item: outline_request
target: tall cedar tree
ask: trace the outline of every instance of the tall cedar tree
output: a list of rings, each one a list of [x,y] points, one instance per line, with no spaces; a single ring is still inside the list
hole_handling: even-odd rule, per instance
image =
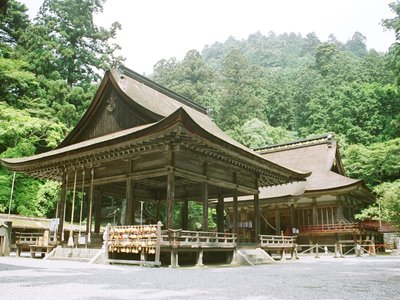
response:
[[[93,19],[94,15],[102,12],[105,0],[45,0],[39,11],[34,24],[27,29],[22,41],[24,49],[29,61],[35,66],[34,72],[57,79],[64,78],[69,86],[73,86],[92,83],[99,79],[100,70],[105,70],[120,63],[124,59],[115,56],[115,51],[121,48],[116,44],[110,42],[116,37],[117,31],[121,29],[121,25],[117,22],[113,23],[109,29],[96,26]]]

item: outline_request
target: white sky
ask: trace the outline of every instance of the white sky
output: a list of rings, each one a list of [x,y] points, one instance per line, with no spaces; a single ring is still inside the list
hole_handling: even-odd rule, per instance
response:
[[[355,31],[361,32],[367,39],[367,46],[386,53],[390,45],[395,42],[394,32],[385,30],[381,24],[382,19],[394,17],[388,6],[393,0],[108,0],[104,7],[104,13],[96,18],[96,23],[107,28],[115,21],[121,23],[122,29],[118,34],[117,42],[122,48],[121,54],[126,58],[126,66],[140,73],[151,74],[154,63],[163,58],[176,57],[181,60],[186,52],[192,49],[202,50],[206,44],[210,45],[217,41],[223,42],[231,35],[238,39],[246,39],[248,35],[259,31],[264,34],[273,31],[278,34],[286,32],[300,33],[304,36],[310,32],[315,32],[321,40],[326,40],[331,32],[340,41],[345,42],[350,39]],[[30,15],[35,15],[43,0],[22,0],[30,10]]]

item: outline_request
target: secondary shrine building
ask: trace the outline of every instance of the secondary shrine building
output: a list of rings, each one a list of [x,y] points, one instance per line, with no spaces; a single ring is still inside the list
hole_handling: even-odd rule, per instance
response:
[[[358,222],[353,216],[375,201],[375,196],[362,180],[353,179],[346,176],[341,159],[338,146],[333,133],[313,138],[282,144],[263,147],[255,150],[260,155],[273,162],[293,169],[310,171],[311,175],[304,181],[259,188],[261,227],[260,232],[264,234],[275,234],[296,235],[298,244],[313,244],[332,245],[341,241],[345,242],[368,240],[376,240],[384,229],[382,225],[380,229],[378,222]],[[252,204],[248,197],[241,197],[240,202],[239,215],[241,220],[239,224],[239,231],[242,237],[249,239],[253,235],[252,222],[254,212]],[[227,201],[226,208],[231,221],[233,215],[232,204]]]
[[[217,232],[229,231],[239,233],[239,197],[251,197],[251,206],[254,211],[259,211],[259,191],[269,193],[267,188],[274,186],[285,187],[292,183],[304,182],[310,171],[301,171],[282,166],[267,155],[249,149],[234,140],[217,127],[204,108],[140,75],[123,66],[116,70],[107,71],[93,100],[83,117],[67,137],[52,151],[24,158],[2,159],[2,163],[10,170],[24,173],[40,179],[56,180],[62,183],[57,215],[60,219],[59,231],[63,234],[66,220],[78,220],[74,214],[78,192],[84,194],[84,209],[79,218],[87,218],[86,234],[89,242],[92,235],[100,232],[102,221],[102,203],[110,197],[122,199],[120,206],[120,223],[127,225],[136,224],[141,204],[151,203],[158,207],[156,219],[160,219],[160,203],[166,203],[164,229],[186,228],[188,223],[188,200],[202,203],[203,220],[202,231],[208,231],[208,214],[209,200],[214,199],[217,203]],[[256,241],[260,232],[260,214],[254,213],[252,220],[252,239]],[[181,222],[173,221],[174,204],[178,201],[182,202]],[[226,198],[230,198],[230,226],[223,222]],[[335,201],[345,201],[340,198]],[[283,220],[280,226],[284,228]],[[72,212],[67,216],[66,211]]]

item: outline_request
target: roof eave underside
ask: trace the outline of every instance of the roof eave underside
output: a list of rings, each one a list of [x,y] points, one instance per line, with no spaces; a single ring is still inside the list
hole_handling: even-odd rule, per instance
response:
[[[294,171],[275,164],[255,154],[253,154],[219,139],[206,131],[200,126],[181,108],[166,118],[156,123],[122,131],[120,132],[79,143],[30,157],[21,159],[2,159],[2,164],[12,170],[28,173],[33,172],[45,168],[45,164],[51,163],[56,164],[59,169],[65,166],[66,162],[75,160],[84,157],[86,153],[95,150],[97,154],[106,149],[110,152],[110,148],[120,148],[127,144],[137,144],[146,139],[153,139],[162,134],[166,134],[174,129],[174,125],[181,124],[189,132],[200,139],[211,147],[218,150],[224,155],[233,157],[245,164],[250,165],[257,170],[260,174],[268,174],[271,176],[276,176],[276,181],[282,183],[287,182],[304,180],[304,178],[310,174],[301,174]]]

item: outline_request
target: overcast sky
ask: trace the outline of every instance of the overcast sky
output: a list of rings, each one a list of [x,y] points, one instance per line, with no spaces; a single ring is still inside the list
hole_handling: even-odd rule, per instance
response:
[[[286,32],[293,32],[305,35],[310,32],[315,32],[321,40],[326,40],[330,34],[334,34],[339,41],[346,42],[357,30],[367,37],[367,48],[373,48],[379,51],[386,52],[388,48],[395,40],[393,32],[385,30],[381,24],[382,19],[394,16],[387,5],[395,0],[211,0],[108,0],[104,7],[104,13],[96,17],[96,23],[107,28],[115,21],[122,23],[122,30],[119,32],[117,42],[122,48],[121,54],[127,59],[125,65],[140,73],[151,74],[154,63],[163,58],[176,57],[181,60],[186,52],[192,49],[202,50],[206,44],[210,45],[217,41],[223,42],[231,35],[238,39],[246,39],[248,35],[259,31],[264,34],[273,31],[278,34]],[[29,9],[30,15],[35,15],[43,0],[23,0]]]

